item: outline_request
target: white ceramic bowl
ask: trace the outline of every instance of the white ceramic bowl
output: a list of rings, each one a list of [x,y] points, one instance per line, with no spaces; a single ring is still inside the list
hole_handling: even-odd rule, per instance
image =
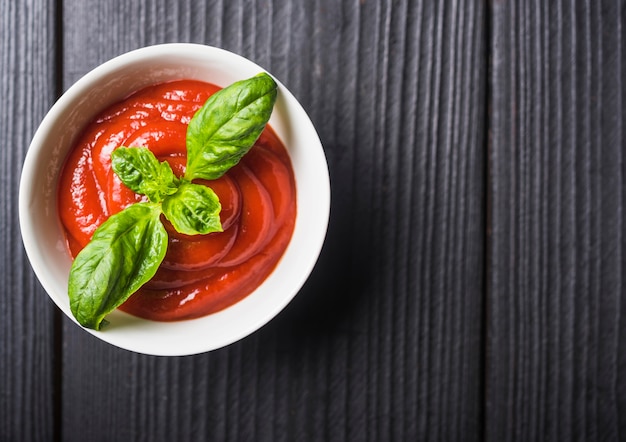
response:
[[[199,79],[223,86],[265,70],[245,58],[221,49],[195,44],[165,44],[135,50],[108,61],[91,71],[72,86],[49,111],[35,134],[26,156],[20,183],[19,206],[20,227],[26,252],[39,281],[57,306],[71,319],[76,322],[70,311],[67,287],[71,258],[66,246],[57,208],[57,181],[63,163],[76,138],[98,112],[144,86],[175,79]],[[121,348],[152,355],[184,355],[200,353],[226,346],[259,329],[283,309],[297,293],[308,277],[319,255],[326,233],[330,207],[330,188],[327,164],[319,138],[307,114],[291,93],[277,80],[279,93],[270,124],[288,149],[295,172],[298,210],[294,233],[288,248],[274,271],[258,289],[238,303],[222,311],[202,318],[175,322],[155,322],[138,318],[119,311],[112,312],[107,318],[111,323],[100,331],[86,330],[95,336]]]

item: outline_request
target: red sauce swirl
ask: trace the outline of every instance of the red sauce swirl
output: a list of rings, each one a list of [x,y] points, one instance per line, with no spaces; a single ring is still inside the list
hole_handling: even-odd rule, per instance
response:
[[[200,317],[228,307],[251,293],[273,270],[287,246],[292,235],[296,213],[294,173],[286,149],[270,127],[266,128],[248,154],[221,178],[213,181],[195,180],[211,187],[219,197],[222,207],[221,216],[224,232],[192,236],[180,234],[162,217],[169,235],[168,251],[156,275],[120,307],[124,311],[146,319],[169,321]],[[146,146],[162,161],[167,160],[178,177],[184,173],[186,161],[185,141],[187,126],[192,116],[219,87],[199,81],[181,80],[145,88],[103,112],[85,130],[68,157],[60,178],[58,199],[60,217],[66,232],[69,250],[74,256],[89,242],[96,228],[110,216],[131,204],[146,199],[127,188],[111,170],[110,153],[119,146]]]

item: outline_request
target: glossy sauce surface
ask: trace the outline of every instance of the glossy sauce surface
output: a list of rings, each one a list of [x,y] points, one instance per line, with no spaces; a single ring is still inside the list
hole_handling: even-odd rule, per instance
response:
[[[251,293],[273,270],[287,246],[292,235],[296,213],[296,192],[293,172],[287,150],[268,125],[253,147],[239,163],[218,180],[211,181],[195,180],[212,188],[219,197],[222,206],[221,217],[224,232],[192,236],[178,234],[162,216],[169,238],[168,251],[155,277],[124,303],[120,309],[137,316],[152,320],[169,321],[200,317],[228,307]],[[184,173],[186,160],[185,139],[187,126],[192,116],[218,87],[207,83],[189,80],[182,80],[149,87],[112,106],[101,114],[89,125],[68,157],[59,182],[59,211],[67,236],[68,247],[74,257],[88,243],[97,227],[111,215],[133,203],[146,199],[127,188],[112,171],[110,157],[112,151],[119,146],[146,146],[162,161],[168,161],[178,177]]]

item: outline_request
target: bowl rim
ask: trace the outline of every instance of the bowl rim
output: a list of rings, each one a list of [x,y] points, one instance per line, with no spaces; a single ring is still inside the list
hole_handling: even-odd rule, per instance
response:
[[[84,329],[98,338],[115,346],[139,353],[161,356],[179,356],[203,353],[234,343],[256,331],[277,315],[298,293],[310,275],[319,257],[326,236],[330,214],[330,178],[326,159],[320,138],[305,110],[293,95],[279,80],[272,76],[278,84],[279,96],[270,123],[277,132],[274,123],[286,125],[284,129],[297,140],[306,136],[306,143],[310,150],[305,152],[300,147],[289,146],[281,136],[289,152],[296,177],[298,211],[296,217],[296,224],[290,243],[273,272],[260,286],[265,286],[270,281],[285,291],[285,296],[270,297],[273,303],[271,308],[262,307],[258,315],[243,314],[243,323],[232,329],[228,328],[235,314],[243,312],[228,313],[239,309],[258,289],[239,302],[220,312],[197,319],[172,322],[155,322],[131,316],[118,310],[113,313],[118,323],[113,332]],[[268,71],[246,58],[225,49],[194,43],[166,43],[139,48],[114,57],[91,70],[69,87],[44,116],[31,141],[22,168],[19,186],[18,210],[21,235],[25,250],[34,272],[49,297],[74,323],[79,324],[69,310],[69,302],[64,302],[58,286],[61,276],[51,274],[42,255],[38,234],[34,229],[31,210],[36,191],[33,182],[40,156],[46,147],[46,141],[54,127],[68,112],[68,108],[93,88],[97,89],[105,77],[121,73],[138,63],[157,62],[169,55],[184,57],[197,61],[197,57],[219,60],[259,72]],[[212,336],[208,339],[193,339],[180,346],[170,339],[158,345],[146,345],[146,340],[162,336],[158,329],[172,329],[179,337],[186,330],[199,329],[193,325],[217,318],[219,324],[227,326],[228,333]],[[310,188],[311,174],[315,174],[315,216],[316,224],[311,228],[302,226],[300,190],[303,182]],[[278,269],[288,260],[297,261],[297,275],[288,275],[289,281],[274,281]],[[295,235],[308,235],[306,253],[294,249]],[[301,172],[307,181],[303,181],[294,162],[309,161],[315,168],[315,172],[305,169]],[[129,325],[141,324],[140,331],[136,332]],[[298,125],[298,133],[292,133],[291,123]],[[54,198],[56,196],[57,175],[54,179]],[[69,149],[62,157],[62,164]],[[73,131],[78,134],[81,128]]]

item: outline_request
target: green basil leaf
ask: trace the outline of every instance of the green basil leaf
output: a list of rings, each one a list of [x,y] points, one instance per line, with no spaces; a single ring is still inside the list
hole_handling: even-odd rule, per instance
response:
[[[162,203],[162,209],[164,214],[178,232],[189,235],[204,234],[223,231],[220,219],[221,204],[218,197],[211,188],[198,184],[182,181],[177,193],[164,199]]]
[[[96,230],[92,239],[77,256],[71,268],[68,287],[71,311],[81,325],[98,330],[105,316],[119,306],[133,293],[154,276],[165,255],[168,241],[167,233],[160,220],[161,209],[157,203],[136,203],[113,215]]]
[[[234,83],[212,95],[190,121],[186,134],[187,158],[185,178],[190,181],[197,178],[212,180],[220,177],[229,169],[238,163],[242,156],[246,154],[253,145],[263,130],[271,115],[277,94],[277,84],[268,74],[263,73],[251,78]]]
[[[172,171],[171,167],[166,161],[160,162],[158,160],[150,150],[144,147],[119,147],[113,151],[111,155],[112,161],[112,168],[124,184],[132,190],[137,193],[145,195],[153,202],[161,202],[165,196],[170,195],[176,192],[178,184],[178,180]]]

